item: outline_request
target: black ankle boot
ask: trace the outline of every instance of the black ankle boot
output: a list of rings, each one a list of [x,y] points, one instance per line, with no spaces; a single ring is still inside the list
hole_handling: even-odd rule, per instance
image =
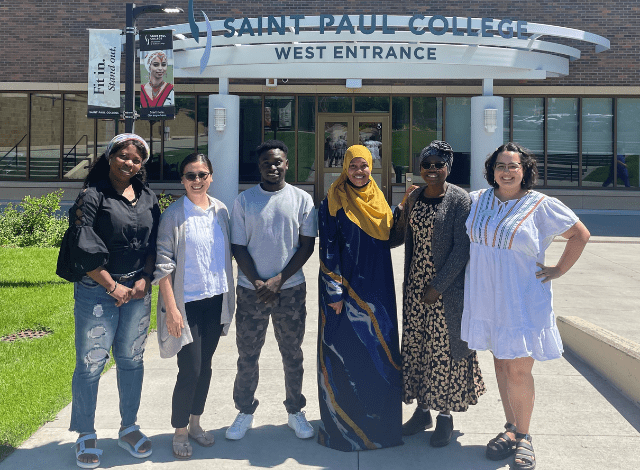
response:
[[[434,447],[443,447],[449,444],[451,440],[452,436],[453,426],[453,420],[451,415],[446,416],[441,414],[438,414],[436,422],[436,429],[431,436],[430,441],[430,445]]]
[[[419,407],[417,407],[412,416],[406,423],[402,425],[402,436],[409,436],[425,430],[431,428],[433,425],[432,419],[429,410],[423,410]]]

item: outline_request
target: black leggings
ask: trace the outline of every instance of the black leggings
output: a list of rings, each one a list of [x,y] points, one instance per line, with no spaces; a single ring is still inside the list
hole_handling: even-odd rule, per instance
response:
[[[188,324],[193,338],[193,343],[183,346],[177,355],[178,373],[172,400],[172,410],[171,425],[175,428],[183,428],[188,425],[190,415],[201,415],[204,410],[212,375],[212,357],[217,347],[223,326],[221,325],[222,295],[218,295],[213,297],[186,303],[185,307]]]

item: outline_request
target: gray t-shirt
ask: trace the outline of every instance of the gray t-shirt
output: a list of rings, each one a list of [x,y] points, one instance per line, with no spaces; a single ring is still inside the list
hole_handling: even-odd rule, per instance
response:
[[[259,277],[264,280],[271,278],[281,272],[300,246],[299,236],[317,237],[317,216],[311,195],[287,183],[284,188],[275,192],[267,192],[257,185],[241,193],[235,200],[231,217],[231,244],[246,246],[255,264]],[[304,273],[300,269],[283,284],[282,289],[293,287],[305,282]],[[238,285],[251,289],[255,288],[239,268],[238,273]]]

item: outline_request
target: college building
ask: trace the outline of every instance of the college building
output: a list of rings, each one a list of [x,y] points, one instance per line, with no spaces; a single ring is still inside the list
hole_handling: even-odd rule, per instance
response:
[[[283,140],[289,148],[288,182],[307,190],[318,204],[340,172],[345,148],[356,143],[368,146],[374,157],[373,176],[391,204],[398,204],[409,182],[420,182],[418,154],[433,139],[447,140],[456,152],[449,181],[472,190],[482,186],[484,158],[503,142],[516,141],[537,155],[540,191],[558,197],[574,209],[636,209],[640,200],[640,67],[636,36],[640,22],[640,5],[636,0],[540,2],[439,0],[431,2],[374,0],[367,2],[322,1],[278,2],[194,0],[191,12],[188,0],[177,0],[169,5],[185,10],[177,14],[148,13],[137,17],[137,29],[172,29],[175,120],[135,120],[135,132],[147,139],[153,153],[147,167],[150,185],[157,192],[180,193],[178,163],[193,151],[209,154],[214,166],[213,186],[220,189],[223,202],[260,180],[254,148],[265,139]],[[0,199],[15,200],[64,188],[66,199],[74,199],[91,162],[103,152],[105,143],[124,130],[124,120],[87,118],[88,94],[89,29],[125,29],[125,2],[83,1],[47,2],[27,0],[0,6],[3,49],[0,58]],[[125,57],[122,53],[121,93],[123,105]],[[137,7],[154,4],[144,0]]]

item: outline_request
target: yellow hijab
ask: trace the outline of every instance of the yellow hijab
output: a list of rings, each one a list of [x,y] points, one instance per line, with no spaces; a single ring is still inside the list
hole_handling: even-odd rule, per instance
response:
[[[369,183],[360,189],[349,184],[347,170],[351,161],[356,158],[364,158],[368,164],[369,168],[373,168],[371,152],[363,145],[355,145],[348,148],[345,154],[342,173],[329,189],[327,197],[328,201],[328,207],[330,215],[335,216],[339,209],[343,208],[346,216],[371,237],[381,240],[388,240],[391,227],[393,223],[393,215],[383,195],[372,176]]]

